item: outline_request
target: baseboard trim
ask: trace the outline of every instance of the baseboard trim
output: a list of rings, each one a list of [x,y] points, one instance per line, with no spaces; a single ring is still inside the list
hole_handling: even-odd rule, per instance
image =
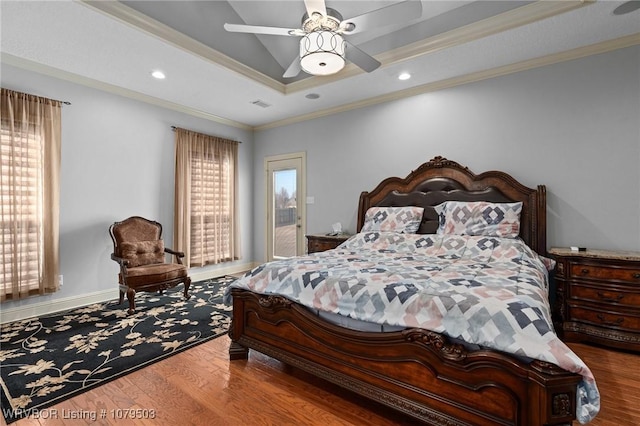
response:
[[[232,275],[241,273],[249,270],[259,265],[258,263],[252,262],[237,264],[235,265],[208,270],[198,271],[190,268],[189,274],[192,280],[192,282],[201,281],[225,275]]]
[[[53,314],[67,310],[89,305],[96,303],[103,303],[107,301],[118,299],[118,289],[115,285],[114,288],[81,295],[33,303],[25,306],[20,306],[13,308],[0,310],[0,324]],[[201,281],[225,275],[236,274],[249,270],[256,266],[256,263],[247,263],[200,272],[193,270],[189,272],[193,282]]]
[[[118,287],[91,293],[52,300],[44,301],[8,309],[3,309],[0,313],[0,324],[21,320],[34,317],[47,315],[75,308],[117,299],[118,295]]]

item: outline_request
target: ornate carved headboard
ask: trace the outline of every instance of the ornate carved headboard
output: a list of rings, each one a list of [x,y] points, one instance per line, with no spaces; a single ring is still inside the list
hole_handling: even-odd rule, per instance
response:
[[[546,252],[546,189],[544,185],[538,185],[537,189],[528,188],[506,173],[498,171],[489,171],[477,175],[458,163],[438,156],[420,166],[405,178],[391,177],[384,180],[371,192],[362,192],[359,201],[357,231],[361,230],[367,208],[374,206],[420,206],[425,208],[422,223],[418,233],[435,233],[438,226],[438,218],[433,206],[449,200],[462,201],[522,202],[520,237],[534,250],[543,256]]]

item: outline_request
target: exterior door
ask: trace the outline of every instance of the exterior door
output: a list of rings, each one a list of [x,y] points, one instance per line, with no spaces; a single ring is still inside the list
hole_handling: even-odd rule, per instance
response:
[[[304,239],[306,214],[305,209],[305,178],[304,167],[306,160],[305,153],[294,153],[265,158],[265,168],[267,176],[267,204],[266,208],[267,214],[267,261],[292,257],[304,254]]]

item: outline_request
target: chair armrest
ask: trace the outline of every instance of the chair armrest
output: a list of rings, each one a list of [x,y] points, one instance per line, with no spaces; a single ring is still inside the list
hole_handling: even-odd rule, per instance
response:
[[[123,258],[116,256],[113,252],[111,255],[111,259],[117,262],[122,267],[128,267],[129,265],[129,261]]]
[[[165,247],[164,251],[166,252],[164,253],[168,253],[176,256],[176,259],[177,263],[182,265],[183,264],[182,259],[185,255],[184,252],[175,251],[171,249]]]
[[[183,258],[185,256],[184,252],[179,252],[165,247],[164,250],[167,253],[174,255],[179,258]]]

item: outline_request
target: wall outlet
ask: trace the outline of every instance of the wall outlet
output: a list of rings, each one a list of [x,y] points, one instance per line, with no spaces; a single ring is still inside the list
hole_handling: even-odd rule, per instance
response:
[[[59,286],[63,286],[63,276],[62,274],[58,276]]]

